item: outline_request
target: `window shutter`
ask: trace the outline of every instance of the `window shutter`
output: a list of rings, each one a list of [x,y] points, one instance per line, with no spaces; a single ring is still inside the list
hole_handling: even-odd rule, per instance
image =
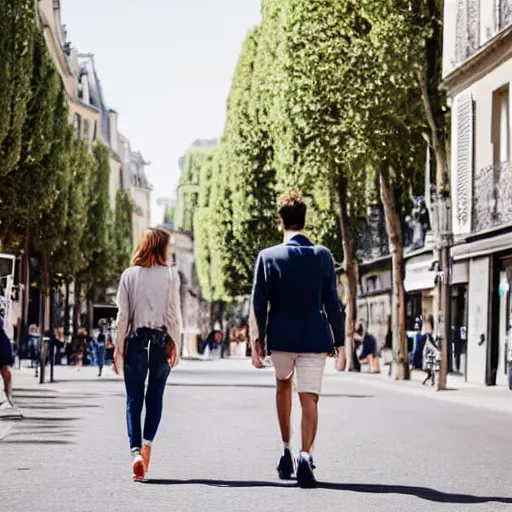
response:
[[[471,232],[472,222],[472,193],[473,171],[474,133],[474,125],[473,102],[471,94],[462,94],[456,98],[455,112],[456,120],[456,142],[452,170],[454,179],[452,180],[455,211],[454,228],[454,234],[467,234]]]
[[[456,15],[456,54],[455,56],[457,65],[466,60],[468,56],[468,30],[467,7],[467,0],[457,0]]]

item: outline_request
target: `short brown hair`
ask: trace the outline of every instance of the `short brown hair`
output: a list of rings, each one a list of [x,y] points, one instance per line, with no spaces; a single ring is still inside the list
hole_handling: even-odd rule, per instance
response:
[[[307,206],[300,192],[295,191],[282,194],[278,201],[278,212],[284,226],[285,231],[286,230],[292,229],[301,230],[305,227]]]
[[[132,256],[131,265],[133,266],[150,267],[158,265],[163,266],[167,265],[168,248],[170,240],[170,234],[162,229],[154,228],[147,228],[142,234],[135,250]]]

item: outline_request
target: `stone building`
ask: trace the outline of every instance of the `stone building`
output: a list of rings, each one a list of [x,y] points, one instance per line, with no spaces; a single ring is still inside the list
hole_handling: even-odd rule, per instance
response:
[[[512,0],[445,0],[444,45],[444,83],[452,113],[451,167],[452,215],[454,238],[452,257],[454,267],[464,268],[465,280],[463,293],[468,297],[464,313],[468,321],[462,334],[467,341],[467,380],[473,383],[491,385],[507,383],[507,353],[510,340],[512,319],[512,186],[510,116],[510,85],[512,74]]]
[[[150,224],[150,213],[151,195],[153,188],[146,175],[145,169],[148,164],[142,156],[140,152],[132,151],[129,140],[123,135],[119,133],[118,144],[118,149],[123,165],[122,176],[123,186],[128,192],[134,204],[133,219],[133,245],[135,247],[142,233]]]

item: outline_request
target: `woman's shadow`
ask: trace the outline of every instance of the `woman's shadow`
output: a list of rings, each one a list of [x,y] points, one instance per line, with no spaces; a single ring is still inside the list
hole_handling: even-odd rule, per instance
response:
[[[477,496],[465,494],[444,492],[425,487],[415,486],[374,484],[340,483],[336,483],[318,482],[318,489],[373,494],[396,494],[412,496],[428,501],[444,503],[477,504],[493,502],[498,503],[512,504],[512,497],[484,496]],[[229,480],[201,479],[177,480],[179,479],[149,479],[145,483],[151,485],[203,485],[213,487],[242,488],[295,488],[296,484],[285,484],[277,482]]]

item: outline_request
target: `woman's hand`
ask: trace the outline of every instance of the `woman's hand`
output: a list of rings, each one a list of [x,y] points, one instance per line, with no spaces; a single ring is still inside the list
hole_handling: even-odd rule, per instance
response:
[[[117,365],[118,353],[117,349],[114,350],[113,361],[113,370],[116,375],[119,375],[119,370]]]
[[[176,346],[175,342],[173,340],[169,340],[166,344],[166,351],[168,362],[170,367],[173,368],[177,365],[179,361],[179,357],[177,353]]]

